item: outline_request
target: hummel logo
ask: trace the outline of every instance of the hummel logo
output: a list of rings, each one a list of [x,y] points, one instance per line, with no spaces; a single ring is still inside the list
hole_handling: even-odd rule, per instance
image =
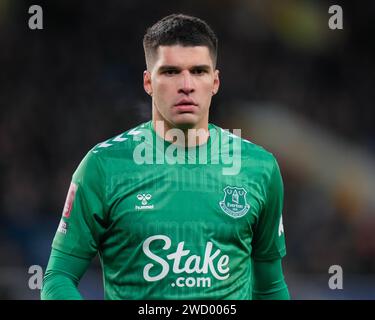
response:
[[[149,194],[138,194],[137,197],[137,199],[142,201],[142,205],[147,205],[148,200],[149,200],[153,197]]]
[[[154,205],[148,205],[148,201],[152,198],[152,195],[148,194],[138,194],[137,197],[138,200],[141,201],[142,206],[135,205],[135,209],[140,210],[150,209],[154,209]]]

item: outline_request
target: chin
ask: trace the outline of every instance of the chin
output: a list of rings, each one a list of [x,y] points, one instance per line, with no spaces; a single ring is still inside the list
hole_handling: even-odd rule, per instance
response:
[[[178,119],[174,119],[173,123],[177,128],[184,129],[188,129],[196,127],[196,126],[198,123],[198,121],[194,115],[190,115],[184,114],[185,115],[180,115],[176,118]]]

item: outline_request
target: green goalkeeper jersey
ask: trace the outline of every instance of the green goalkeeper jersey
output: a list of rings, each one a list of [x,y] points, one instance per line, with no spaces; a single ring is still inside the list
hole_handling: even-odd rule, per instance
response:
[[[102,264],[106,299],[252,299],[252,260],[265,261],[282,258],[286,251],[282,221],[283,185],[278,165],[273,155],[261,147],[256,145],[210,123],[207,143],[191,148],[180,147],[166,141],[155,133],[152,120],[116,137],[99,144],[89,151],[74,174],[58,229],[52,244],[53,248],[74,256],[91,259],[98,253]]]

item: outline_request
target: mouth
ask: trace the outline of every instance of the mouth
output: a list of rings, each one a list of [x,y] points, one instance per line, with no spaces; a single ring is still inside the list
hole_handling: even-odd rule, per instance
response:
[[[183,99],[174,105],[174,106],[179,112],[184,113],[189,113],[194,112],[197,107],[197,105],[193,100],[189,99]]]

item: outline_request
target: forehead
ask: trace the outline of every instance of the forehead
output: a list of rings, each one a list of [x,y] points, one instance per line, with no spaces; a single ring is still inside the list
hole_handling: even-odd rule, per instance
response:
[[[212,59],[208,47],[204,46],[188,46],[174,45],[172,46],[159,46],[157,50],[157,55],[155,63],[155,67],[159,67],[165,65],[171,65],[181,67],[190,67],[196,65],[203,65],[203,64],[212,66]]]

